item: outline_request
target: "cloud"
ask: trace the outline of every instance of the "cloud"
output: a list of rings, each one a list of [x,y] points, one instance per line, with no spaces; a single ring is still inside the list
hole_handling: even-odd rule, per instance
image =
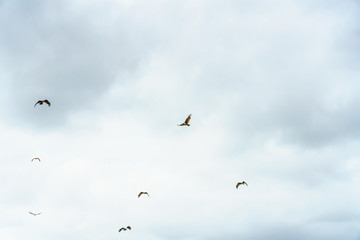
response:
[[[355,1],[340,4],[335,1],[279,1],[180,1],[94,1],[37,2],[23,5],[21,1],[2,1],[0,11],[0,44],[1,54],[0,123],[2,156],[1,160],[0,208],[4,215],[0,230],[1,235],[11,239],[93,239],[119,239],[119,226],[131,225],[134,230],[120,233],[130,239],[162,240],[167,239],[357,239],[359,218],[355,207],[359,199],[358,184],[359,180],[358,119],[357,69],[351,63],[358,60],[354,38],[357,30],[358,8]],[[52,107],[32,105],[40,98],[48,98],[52,103]],[[192,113],[191,128],[175,126]],[[139,191],[149,191],[150,198],[136,198]],[[27,211],[42,211],[42,217],[29,217]],[[236,190],[235,184],[244,179],[249,185]],[[30,161],[35,156],[42,158],[41,163]]]
[[[111,6],[104,5],[99,8],[91,3],[83,5],[67,2],[54,2],[50,3],[36,2],[28,6],[23,5],[21,1],[13,2],[8,1],[3,4],[1,29],[4,34],[0,41],[4,53],[0,60],[3,66],[3,70],[8,76],[8,82],[6,86],[10,92],[8,103],[12,105],[12,110],[8,112],[11,120],[24,124],[33,122],[29,125],[46,126],[61,125],[65,123],[68,115],[75,111],[91,109],[94,105],[111,87],[115,81],[126,82],[122,74],[135,71],[140,62],[144,60],[153,43],[147,32],[146,26],[143,30],[135,30],[137,24],[136,19],[123,9],[111,10]],[[56,110],[46,109],[48,113],[45,121],[42,110],[31,108],[38,99],[46,99],[51,101]]]

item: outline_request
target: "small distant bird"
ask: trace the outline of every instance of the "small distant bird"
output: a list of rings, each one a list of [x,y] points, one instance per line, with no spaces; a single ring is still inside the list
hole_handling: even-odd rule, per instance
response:
[[[189,122],[191,118],[191,115],[193,114],[189,114],[184,123],[178,124],[178,126],[190,126]]]
[[[143,194],[147,194],[148,196],[150,195],[146,192],[141,192],[138,194],[138,198]]]
[[[34,106],[34,108],[37,104],[42,105],[44,103],[48,104],[49,108],[51,105],[51,103],[46,99],[44,100],[39,100]]]
[[[127,229],[131,230],[131,227],[129,226],[125,227],[127,228],[121,227],[123,228],[120,228],[118,232],[121,232],[122,230],[126,231]]]
[[[38,213],[36,213],[28,212],[34,216],[40,215],[41,213],[42,212]]]
[[[40,162],[40,158],[36,157],[37,158],[34,158],[30,161],[37,160]]]
[[[248,186],[248,184],[244,181],[243,182],[239,182],[236,184],[236,188],[237,190],[239,186],[244,184]]]

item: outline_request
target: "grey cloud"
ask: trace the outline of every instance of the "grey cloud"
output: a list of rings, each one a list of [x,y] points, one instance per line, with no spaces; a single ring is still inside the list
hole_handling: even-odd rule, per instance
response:
[[[0,48],[4,53],[0,59],[2,70],[11,76],[7,87],[11,90],[11,101],[13,110],[8,112],[12,121],[23,123],[29,120],[37,125],[53,126],[63,124],[71,112],[90,109],[112,85],[115,81],[126,82],[122,75],[127,72],[133,72],[141,61],[144,60],[153,42],[147,38],[146,29],[142,31],[132,29],[136,24],[136,20],[126,11],[117,14],[111,13],[111,8],[90,6],[78,7],[74,4],[58,2],[46,3],[41,1],[24,6],[21,1],[15,2],[8,1],[2,8],[2,13],[0,29],[3,33],[0,39]],[[56,109],[47,115],[47,120],[43,120],[44,115],[32,107],[37,100],[48,98]]]

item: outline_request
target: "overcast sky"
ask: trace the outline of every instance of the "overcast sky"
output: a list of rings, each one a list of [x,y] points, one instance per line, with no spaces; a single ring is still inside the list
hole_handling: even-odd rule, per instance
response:
[[[161,240],[314,240],[360,240],[360,79],[360,2],[355,0],[258,0],[253,1],[231,0],[173,0],[58,0],[50,1],[0,0],[0,145],[1,153],[0,184],[0,238],[8,240],[96,240],[100,239]],[[177,127],[191,113],[191,127]],[[48,99],[52,105],[33,106],[40,99]],[[129,225],[133,230],[119,233],[118,229]],[[140,191],[147,191],[150,196],[136,197]],[[234,187],[239,181],[246,181],[248,186]],[[32,157],[39,157],[42,162],[31,162]],[[34,218],[29,212],[43,212]]]

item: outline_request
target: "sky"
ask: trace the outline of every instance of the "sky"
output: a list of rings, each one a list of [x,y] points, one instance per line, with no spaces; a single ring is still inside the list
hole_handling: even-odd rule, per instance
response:
[[[0,237],[9,240],[93,240],[97,239],[162,240],[270,240],[360,240],[360,123],[360,80],[360,2],[355,0],[336,1],[332,0],[262,0],[256,1],[234,0],[173,0],[62,0],[46,1],[0,0],[0,147],[1,151],[0,186]],[[33,107],[37,101],[47,99],[53,104]],[[178,127],[191,114],[190,126]],[[235,188],[236,182],[246,181],[248,185]],[[120,227],[132,226],[132,230],[119,232]],[[147,191],[150,196],[136,197],[142,191]],[[28,211],[43,213],[34,218]],[[38,156],[42,162],[30,160]]]

